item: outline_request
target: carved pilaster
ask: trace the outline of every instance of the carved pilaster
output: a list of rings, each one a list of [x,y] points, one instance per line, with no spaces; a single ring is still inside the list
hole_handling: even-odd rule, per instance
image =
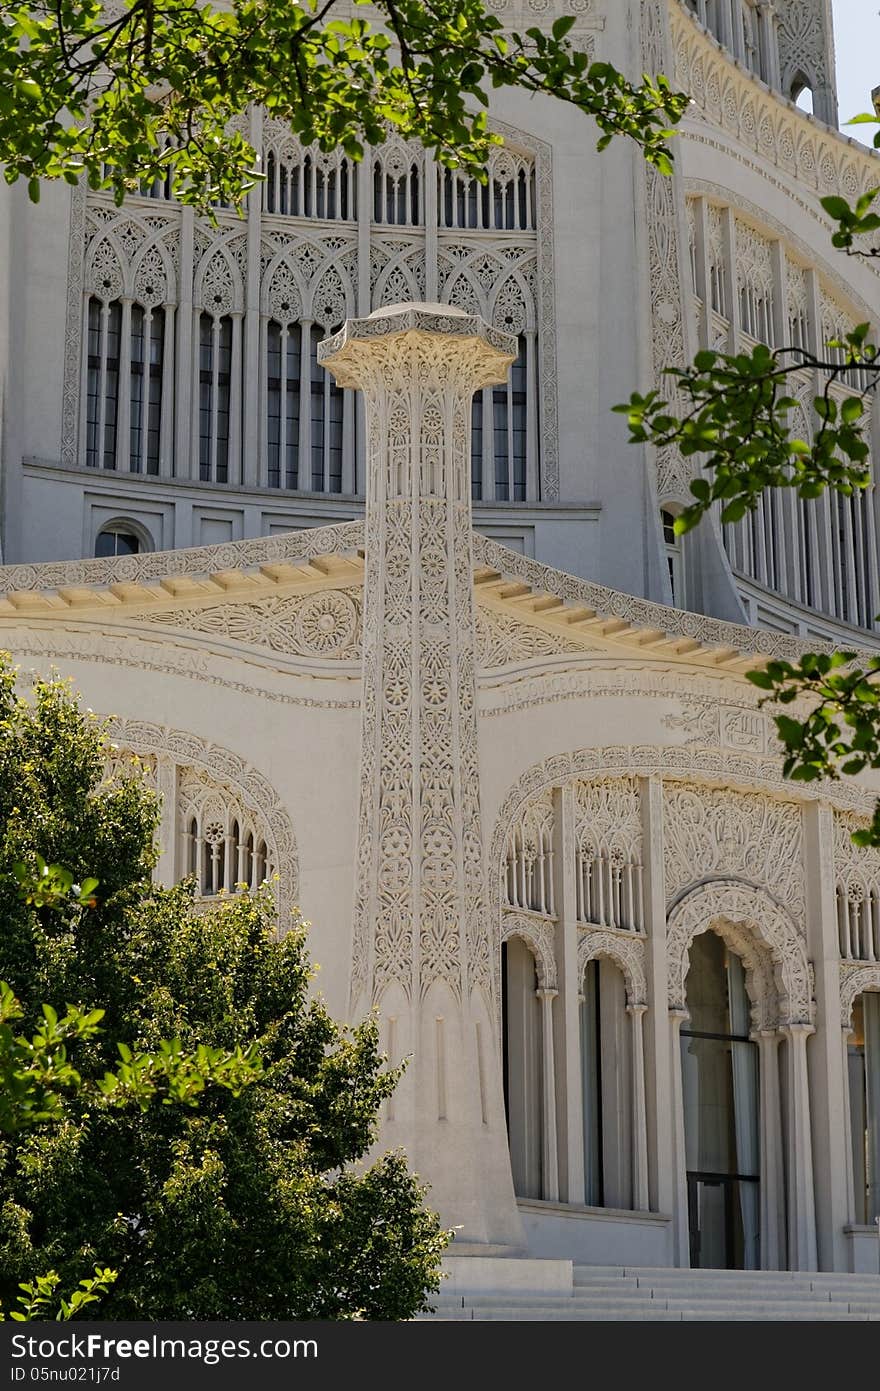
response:
[[[403,304],[346,323],[342,331],[321,345],[320,358],[341,385],[364,390],[367,424],[367,491],[361,776],[351,994],[354,1014],[388,996],[407,1003],[416,1049],[408,1102],[393,1136],[432,1184],[432,1202],[474,1240],[518,1240],[519,1222],[513,1201],[500,1084],[480,1100],[474,1023],[482,1021],[487,1040],[493,1015],[493,940],[490,934],[480,817],[477,741],[470,487],[470,422],[473,391],[503,381],[516,352],[515,340],[457,309]],[[448,1090],[441,1118],[423,1102],[433,1085],[425,1070],[436,1041],[427,1026],[442,999]]]

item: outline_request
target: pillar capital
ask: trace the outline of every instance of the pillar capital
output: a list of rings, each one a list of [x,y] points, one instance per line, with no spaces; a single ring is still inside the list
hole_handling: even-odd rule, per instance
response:
[[[333,372],[339,386],[367,390],[380,377],[390,377],[412,365],[419,348],[430,350],[441,362],[458,366],[470,391],[506,382],[509,367],[518,355],[515,336],[493,328],[480,317],[453,306],[437,303],[401,303],[376,310],[367,317],[347,320],[339,331],[319,345],[318,362]]]
[[[474,391],[504,382],[518,350],[515,337],[491,328],[484,320],[451,306],[403,304],[377,310],[367,318],[348,320],[337,334],[320,344],[318,361],[332,372],[340,386],[364,391],[368,433],[367,534],[378,525],[377,508],[396,501],[441,500],[466,509],[468,532],[470,527],[471,472],[470,441],[471,403]]]

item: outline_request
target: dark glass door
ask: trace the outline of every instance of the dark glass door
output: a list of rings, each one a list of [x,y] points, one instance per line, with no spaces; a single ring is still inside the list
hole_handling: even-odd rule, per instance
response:
[[[715,933],[707,931],[693,941],[686,987],[689,1022],[681,1031],[681,1057],[691,1264],[695,1267],[760,1269],[758,1050],[749,1036],[749,1008],[742,962]]]

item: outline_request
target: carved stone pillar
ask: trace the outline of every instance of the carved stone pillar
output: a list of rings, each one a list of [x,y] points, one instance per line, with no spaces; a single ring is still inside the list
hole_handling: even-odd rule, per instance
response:
[[[788,1041],[789,1111],[788,1225],[789,1269],[813,1272],[817,1268],[817,1249],[810,1110],[806,1046],[808,1037],[816,1031],[809,1023],[794,1022],[784,1026],[783,1031]]]
[[[516,340],[447,305],[397,305],[347,324],[320,347],[320,361],[333,372],[339,385],[364,391],[367,425],[367,486],[361,768],[351,999],[356,1019],[372,1006],[400,1017],[400,1036],[410,1039],[413,1056],[381,1143],[404,1145],[412,1167],[431,1183],[430,1202],[458,1231],[458,1241],[521,1244],[523,1231],[514,1200],[502,1095],[496,1021],[497,927],[488,916],[480,809],[476,711],[470,479],[470,424],[472,392],[504,381],[516,353]],[[443,1016],[443,1059],[434,1025]],[[438,1105],[439,1078],[446,1095]]]
[[[845,1201],[844,1222],[848,1224],[855,1221],[855,1193],[850,1088],[848,1062],[848,1053],[851,1030],[848,1023],[842,1027],[842,1074],[841,1091],[844,1137],[844,1179]]]
[[[557,1123],[556,1114],[556,1084],[552,1005],[557,996],[557,990],[543,988],[536,991],[542,1010],[543,1107],[542,1193],[545,1200],[554,1202],[559,1200]]]
[[[676,1182],[674,1200],[674,1256],[676,1266],[686,1268],[690,1266],[690,1256],[686,1145],[681,1050],[681,1028],[689,1018],[688,1011],[680,1009],[669,1009],[670,1031],[670,1061],[672,1081],[672,1102],[674,1137]]]
[[[781,1214],[782,1182],[781,1149],[781,1120],[778,1053],[779,1035],[775,1028],[758,1031],[756,1037],[760,1052],[760,1132],[761,1264],[763,1269],[776,1270],[781,1268],[784,1253],[781,1242],[782,1230]]]
[[[633,1208],[638,1211],[648,1211],[650,1207],[648,1187],[648,1165],[643,1028],[643,1017],[647,1009],[645,1004],[627,1005],[627,1012],[630,1016],[632,1024],[631,1044],[632,1060],[632,1158],[633,1184]]]

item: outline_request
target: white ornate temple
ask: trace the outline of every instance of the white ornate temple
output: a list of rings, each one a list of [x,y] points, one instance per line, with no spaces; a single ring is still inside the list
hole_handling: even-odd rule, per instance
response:
[[[382,1145],[402,1144],[465,1253],[571,1259],[579,1265],[844,1272],[880,1271],[880,853],[853,847],[880,791],[878,776],[809,785],[785,782],[772,719],[744,674],[765,658],[839,646],[880,650],[877,491],[806,502],[778,493],[733,528],[708,521],[682,544],[671,523],[688,497],[688,464],[632,445],[613,406],[704,346],[799,345],[814,349],[857,323],[880,318],[880,264],[834,253],[820,198],[880,185],[880,158],[836,131],[833,45],[827,0],[490,0],[511,27],[574,13],[573,39],[632,74],[663,71],[693,96],[667,180],[621,140],[599,156],[589,122],[558,102],[507,94],[492,109],[504,139],[483,186],[393,138],[358,165],[302,147],[258,110],[241,117],[267,173],[243,217],[221,207],[213,227],[154,185],[116,209],[108,195],[49,185],[35,208],[22,187],[0,186],[0,357],[3,553],[0,640],[24,670],[69,674],[88,707],[112,717],[115,742],[141,756],[164,798],[159,877],[195,876],[206,899],[276,874],[281,913],[300,905],[331,1012],[354,1020],[376,1006],[387,1053],[412,1061],[383,1118]],[[809,432],[817,377],[802,373],[797,430]]]

